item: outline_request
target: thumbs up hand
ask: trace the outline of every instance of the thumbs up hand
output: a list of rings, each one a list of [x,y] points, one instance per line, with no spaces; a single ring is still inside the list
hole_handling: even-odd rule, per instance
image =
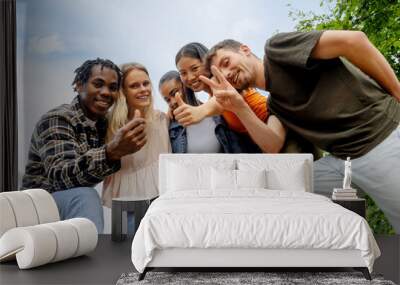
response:
[[[174,120],[174,116],[173,111],[180,106],[181,106],[186,103],[183,100],[179,91],[178,91],[169,99],[170,101],[168,102],[169,106],[167,114],[169,118],[171,121]],[[179,96],[179,100],[178,98]]]
[[[142,115],[140,111],[137,108],[134,113],[134,117],[127,123],[116,132],[109,143],[107,143],[106,148],[106,153],[107,159],[112,160],[119,160],[124,156],[128,154],[134,153],[141,149],[146,143],[147,139],[145,128],[146,123],[144,118],[141,117]]]
[[[200,122],[204,117],[202,114],[201,109],[199,109],[199,106],[193,106],[189,105],[184,102],[180,93],[181,92],[177,92],[175,95],[175,99],[178,106],[173,112],[173,114],[175,118],[182,126],[186,127],[192,124],[194,124]]]
[[[134,112],[134,118],[132,119],[136,119],[141,118],[141,113],[139,109],[136,109]]]
[[[182,105],[187,104],[183,101],[181,93],[179,91],[175,93],[175,99],[178,106],[184,106]]]

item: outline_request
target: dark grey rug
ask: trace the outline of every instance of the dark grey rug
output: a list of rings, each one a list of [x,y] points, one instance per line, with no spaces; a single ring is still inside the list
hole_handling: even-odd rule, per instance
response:
[[[325,284],[330,285],[363,284],[396,285],[392,281],[384,280],[382,276],[372,275],[373,281],[366,280],[361,272],[151,272],[147,273],[144,280],[138,281],[139,273],[134,273],[122,274],[116,285],[130,285],[139,284],[137,285],[154,284],[160,285],[167,284],[177,285],[196,284],[211,284],[215,285],[220,284],[226,285],[261,284],[269,284],[273,285],[278,284],[290,285],[295,284]]]

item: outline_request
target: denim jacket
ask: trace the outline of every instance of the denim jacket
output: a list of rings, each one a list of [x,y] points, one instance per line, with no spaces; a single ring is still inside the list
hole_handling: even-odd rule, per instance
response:
[[[222,147],[222,153],[240,153],[244,152],[242,146],[239,136],[229,128],[224,120],[221,116],[214,116],[213,119],[216,124],[215,130],[215,134],[217,139]],[[172,150],[173,153],[187,153],[187,138],[186,129],[176,121],[171,121],[169,128],[169,133]]]

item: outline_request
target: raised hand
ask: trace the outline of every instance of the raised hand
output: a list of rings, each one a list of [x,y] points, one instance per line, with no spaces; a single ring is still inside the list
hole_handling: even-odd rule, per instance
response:
[[[186,127],[192,124],[193,124],[200,122],[203,118],[204,120],[204,116],[198,106],[192,106],[185,103],[182,98],[180,93],[178,91],[175,97],[176,101],[178,105],[178,106],[173,112],[175,118],[182,126]]]
[[[106,146],[106,150],[107,158],[111,160],[119,160],[124,156],[128,154],[134,153],[141,149],[145,144],[147,140],[145,129],[146,123],[139,110],[135,110],[134,116],[132,120],[131,120],[117,131],[110,142]]]
[[[215,95],[216,100],[224,110],[227,110],[235,113],[239,111],[241,108],[245,107],[245,102],[242,96],[227,80],[219,70],[216,66],[212,66],[211,69],[212,74],[215,76],[211,79],[201,75],[199,79],[205,83],[211,90],[214,97]]]

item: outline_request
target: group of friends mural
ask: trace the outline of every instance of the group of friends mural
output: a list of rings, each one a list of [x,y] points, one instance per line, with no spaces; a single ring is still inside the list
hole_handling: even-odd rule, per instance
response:
[[[194,42],[183,46],[175,55],[176,70],[167,71],[156,85],[151,80],[151,76],[143,64],[135,62],[118,65],[107,59],[88,60],[76,69],[72,85],[77,94],[71,103],[58,106],[42,116],[33,131],[26,170],[23,180],[23,188],[42,188],[52,193],[59,209],[61,218],[86,217],[94,222],[99,232],[103,231],[103,205],[111,207],[112,198],[127,197],[148,203],[158,196],[158,161],[160,153],[314,153],[314,192],[329,195],[333,189],[342,185],[344,170],[344,160],[349,156],[352,160],[352,186],[371,196],[385,214],[397,233],[400,233],[400,104],[400,84],[393,70],[382,54],[375,48],[364,33],[357,31],[312,31],[304,32],[279,33],[266,41],[263,58],[258,58],[246,44],[230,39],[221,41],[209,49],[200,43]],[[154,108],[154,91],[156,87],[168,106],[168,113]],[[202,103],[197,96],[201,90],[210,96]],[[101,198],[94,188],[101,181],[103,185]],[[262,95],[259,90],[268,90],[269,96]]]

